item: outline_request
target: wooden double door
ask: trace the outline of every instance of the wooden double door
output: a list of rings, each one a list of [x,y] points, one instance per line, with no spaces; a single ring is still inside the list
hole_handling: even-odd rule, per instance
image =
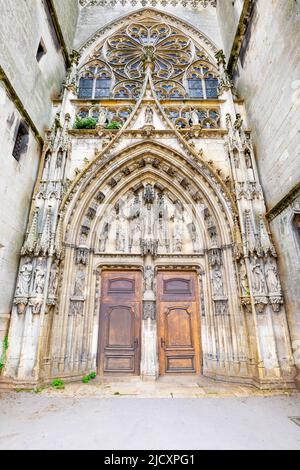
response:
[[[100,375],[119,374],[139,375],[140,371],[141,351],[142,295],[142,273],[133,271],[117,271],[113,272],[103,272],[102,279],[98,367]],[[199,297],[196,273],[162,272],[157,275],[157,311],[158,335],[157,339],[159,356],[160,374],[200,374],[201,367]]]

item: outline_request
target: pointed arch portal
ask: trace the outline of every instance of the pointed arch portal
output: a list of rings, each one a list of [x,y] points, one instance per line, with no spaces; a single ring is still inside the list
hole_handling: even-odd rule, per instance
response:
[[[206,36],[178,18],[145,8],[124,17],[96,33],[73,58],[72,68],[64,84],[64,95],[44,149],[44,166],[38,188],[34,196],[26,239],[23,247],[10,330],[10,345],[5,375],[12,383],[37,383],[58,377],[74,380],[97,368],[98,375],[121,374],[156,378],[165,374],[201,374],[215,379],[246,383],[262,387],[294,387],[294,369],[289,334],[277,266],[276,253],[264,215],[266,210],[258,175],[250,132],[244,122],[245,112],[241,103],[234,100],[224,56]]]

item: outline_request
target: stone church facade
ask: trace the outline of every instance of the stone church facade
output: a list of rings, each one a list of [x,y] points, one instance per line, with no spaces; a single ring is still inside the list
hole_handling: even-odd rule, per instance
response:
[[[198,374],[217,380],[249,384],[261,388],[295,388],[297,381],[297,315],[288,309],[291,300],[284,295],[280,251],[271,230],[257,151],[248,110],[233,73],[247,31],[241,31],[238,22],[232,54],[227,50],[228,42],[218,15],[225,15],[215,1],[145,3],[89,1],[81,0],[78,6],[77,28],[72,32],[75,39],[66,44],[67,68],[60,94],[53,97],[50,124],[41,142],[41,159],[31,202],[27,226],[19,252],[14,295],[7,325],[9,346],[0,380],[3,386],[25,386],[51,382],[55,378],[77,380],[93,370],[101,377],[132,375],[155,380],[164,375]],[[25,159],[24,140],[33,127],[40,137],[39,127],[25,124],[18,131],[12,154]],[[239,22],[252,17],[249,1],[237,4]],[[62,38],[70,36],[70,30],[64,31],[64,19],[51,1]],[[43,40],[38,47],[41,55],[47,48]]]

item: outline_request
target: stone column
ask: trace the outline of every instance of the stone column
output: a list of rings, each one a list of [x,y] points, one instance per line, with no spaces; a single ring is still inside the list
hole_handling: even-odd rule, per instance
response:
[[[153,290],[154,278],[154,268],[148,265],[145,269],[145,289],[143,299],[142,333],[142,346],[141,369],[141,378],[148,380],[157,380],[159,373],[158,355],[157,346],[157,333],[156,310],[156,298]]]

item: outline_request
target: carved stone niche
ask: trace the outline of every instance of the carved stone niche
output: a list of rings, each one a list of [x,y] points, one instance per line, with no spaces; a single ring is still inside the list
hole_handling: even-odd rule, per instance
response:
[[[143,308],[143,320],[147,320],[150,319],[153,321],[157,320],[156,319],[156,303],[153,301],[144,301]]]
[[[213,267],[217,265],[220,266],[222,265],[222,253],[221,249],[217,248],[213,248],[213,249],[208,250],[208,256],[209,266]]]
[[[97,198],[95,198],[97,202],[101,204],[105,199],[106,196],[103,194],[105,193],[99,192],[96,197]]]
[[[214,301],[215,305],[215,316],[230,316],[228,309],[228,301],[227,299],[225,300],[216,300]]]
[[[76,249],[75,260],[76,264],[78,264],[87,265],[89,253],[89,249],[84,247],[80,247]]]
[[[84,303],[83,301],[73,300],[72,300],[70,304],[69,316],[71,317],[72,316],[76,317],[78,316],[82,316],[84,315],[83,311]]]

